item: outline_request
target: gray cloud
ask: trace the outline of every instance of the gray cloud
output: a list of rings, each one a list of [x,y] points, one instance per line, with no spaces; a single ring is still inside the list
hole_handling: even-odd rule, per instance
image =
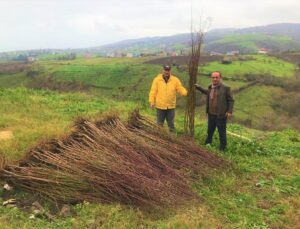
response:
[[[216,0],[212,1],[206,0],[192,0],[188,2],[180,0],[155,0],[151,1],[141,0],[112,0],[108,1],[100,0],[7,0],[0,0],[0,51],[46,48],[67,48],[88,47],[111,43],[119,40],[149,36],[171,35],[190,31],[191,5],[195,24],[198,23],[201,14],[202,18],[212,17],[211,29],[229,27],[244,27],[262,25],[281,22],[299,22],[298,12],[300,8],[299,0],[251,0]]]

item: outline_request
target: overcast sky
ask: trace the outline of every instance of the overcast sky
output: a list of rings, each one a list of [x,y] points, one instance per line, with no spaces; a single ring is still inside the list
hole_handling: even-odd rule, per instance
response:
[[[97,46],[131,38],[171,35],[190,31],[191,7],[193,12],[194,22],[198,21],[200,13],[203,18],[211,17],[211,24],[210,29],[221,28],[239,28],[285,22],[300,23],[300,0],[294,0],[172,0],[77,0],[0,0],[0,51],[49,48],[80,48]]]

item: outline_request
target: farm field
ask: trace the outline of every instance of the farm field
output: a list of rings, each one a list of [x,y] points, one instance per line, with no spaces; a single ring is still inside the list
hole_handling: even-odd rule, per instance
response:
[[[85,202],[72,205],[72,214],[68,217],[58,217],[53,220],[43,218],[29,219],[29,210],[0,206],[0,228],[293,228],[300,223],[299,213],[300,203],[300,132],[298,107],[294,104],[280,103],[280,101],[287,101],[292,97],[297,102],[297,89],[287,90],[285,86],[280,86],[277,79],[287,81],[292,80],[299,81],[295,64],[274,57],[253,55],[250,61],[235,61],[227,66],[216,61],[206,63],[201,69],[198,82],[205,87],[211,83],[207,73],[216,70],[222,71],[225,83],[231,86],[234,92],[235,104],[234,116],[228,126],[228,149],[224,154],[218,151],[218,137],[215,133],[213,145],[207,148],[228,161],[228,166],[221,171],[213,171],[192,184],[192,190],[200,197],[201,201],[171,208],[161,209],[142,209],[117,203],[100,204]],[[52,138],[62,138],[69,134],[78,118],[94,119],[106,113],[115,113],[125,120],[128,113],[138,107],[144,116],[155,120],[155,111],[148,109],[148,93],[153,79],[161,70],[160,62],[151,58],[81,58],[70,61],[38,61],[15,70],[1,62],[0,69],[0,152],[5,158],[7,163],[17,163],[30,149]],[[204,112],[204,96],[198,94],[195,142],[202,146],[206,136],[206,118]],[[183,129],[185,98],[179,97],[176,118],[177,135],[182,135]],[[173,65],[172,70],[187,86],[187,73]],[[30,194],[20,190],[14,190],[11,195],[17,199],[30,198]],[[268,82],[256,79],[268,75],[276,81]],[[6,191],[0,188],[1,200],[5,199]],[[49,212],[51,207],[46,202],[43,207]],[[251,73],[255,78],[247,77]],[[2,188],[5,181],[0,181]]]

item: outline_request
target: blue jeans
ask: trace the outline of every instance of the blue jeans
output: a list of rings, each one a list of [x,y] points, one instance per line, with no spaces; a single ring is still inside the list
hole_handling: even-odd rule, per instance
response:
[[[169,109],[165,110],[159,109],[157,107],[157,124],[161,126],[163,126],[166,118],[169,129],[171,132],[175,132],[174,120],[175,116],[175,109]]]
[[[215,115],[209,114],[208,115],[208,121],[207,138],[204,144],[210,144],[212,143],[212,139],[215,129],[217,128],[218,130],[220,142],[220,150],[225,150],[226,148],[227,143],[226,130],[227,118],[225,117],[220,118]]]

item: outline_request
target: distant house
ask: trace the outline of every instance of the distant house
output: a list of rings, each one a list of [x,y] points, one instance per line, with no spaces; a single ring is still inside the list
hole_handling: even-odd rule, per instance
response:
[[[226,56],[222,59],[221,63],[224,64],[231,64],[232,62],[232,58],[228,56]]]
[[[141,54],[139,53],[133,53],[133,57],[137,58],[141,57]]]
[[[116,51],[114,52],[108,53],[107,52],[106,57],[114,58],[118,58],[126,56],[125,54],[121,52]]]
[[[154,56],[157,56],[159,54],[147,52],[143,52],[139,54],[139,57]]]
[[[212,56],[223,56],[223,54],[218,52],[212,51],[211,51],[209,55]]]
[[[115,56],[115,54],[113,53],[108,53],[107,52],[106,57],[114,58]]]
[[[258,50],[258,54],[268,54],[269,52],[269,50],[265,48],[261,48]]]
[[[84,58],[88,59],[92,58],[92,54],[88,53],[86,53],[85,55],[84,53]]]
[[[132,58],[134,55],[133,53],[127,53],[126,57]]]
[[[39,60],[37,58],[32,56],[28,56],[27,59],[28,62],[33,62]]]
[[[167,56],[167,53],[164,51],[162,51],[158,53],[158,56],[164,56],[162,57]]]
[[[226,56],[235,56],[239,55],[240,52],[237,50],[233,51],[230,51],[226,53]]]
[[[117,58],[123,57],[123,53],[120,52],[116,52],[115,55],[115,57],[119,57]],[[125,54],[124,53],[124,55],[125,55]]]

